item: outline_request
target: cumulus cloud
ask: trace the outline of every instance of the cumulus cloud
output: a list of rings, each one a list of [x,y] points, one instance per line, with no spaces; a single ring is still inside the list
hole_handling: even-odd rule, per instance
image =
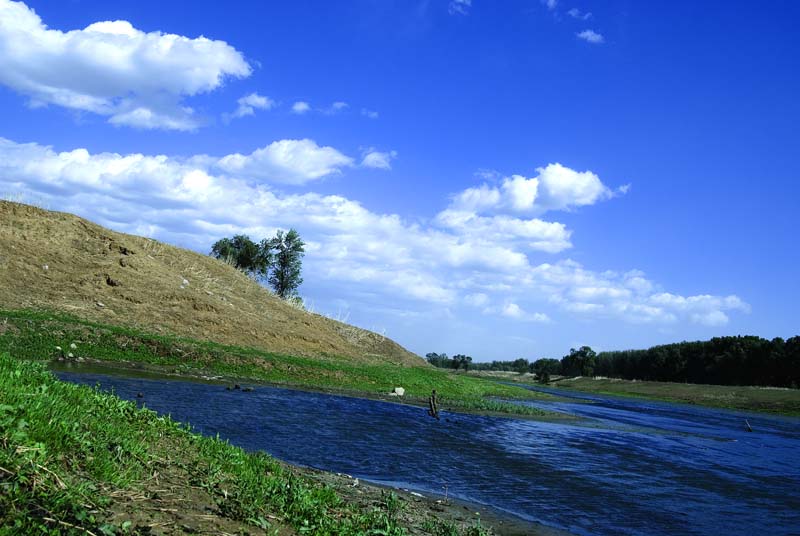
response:
[[[530,254],[560,250],[570,234],[562,223],[520,219],[501,214],[486,216],[457,213],[448,208],[430,222],[408,221],[395,214],[374,213],[355,200],[335,195],[281,193],[259,178],[289,174],[281,182],[312,180],[354,165],[352,159],[309,140],[281,140],[247,155],[175,157],[135,154],[91,153],[84,148],[61,152],[34,143],[22,144],[0,138],[0,191],[19,194],[86,217],[120,231],[147,235],[205,252],[217,238],[243,232],[259,238],[273,234],[276,228],[298,227],[309,245],[306,260],[307,280],[334,283],[351,302],[368,293],[404,302],[406,308],[421,310],[435,304],[448,309],[464,305],[511,320],[549,322],[552,311],[576,317],[607,318],[640,324],[666,325],[683,322],[709,326],[723,325],[732,314],[749,312],[749,306],[736,295],[720,296],[709,294],[686,296],[664,290],[640,271],[616,272],[590,270],[571,260],[532,263]],[[346,295],[348,284],[358,290]]]
[[[604,36],[590,29],[586,29],[576,34],[578,38],[592,44],[601,44],[605,42]]]
[[[556,222],[548,222],[538,219],[520,219],[502,215],[486,217],[470,212],[447,209],[437,214],[436,221],[443,227],[457,231],[461,236],[478,237],[491,240],[498,240],[517,243],[523,245],[524,249],[556,253],[571,247],[570,238],[571,233],[564,224]]]
[[[289,184],[301,184],[330,175],[339,173],[343,167],[349,167],[354,164],[353,159],[328,146],[320,147],[312,139],[284,140],[276,141],[247,155],[237,153],[222,157],[214,164],[216,168],[233,175]]]
[[[458,14],[459,15],[467,15],[471,6],[472,0],[451,0],[448,5],[448,12],[452,15]]]
[[[391,161],[397,157],[397,151],[381,152],[371,148],[367,151],[363,157],[361,164],[362,167],[390,170],[391,168]]]
[[[260,95],[257,93],[252,93],[242,97],[237,100],[238,108],[232,113],[223,115],[224,119],[229,120],[233,118],[238,118],[255,115],[255,109],[270,110],[276,106],[276,102],[268,97]]]
[[[48,28],[37,14],[22,2],[0,0],[0,82],[27,97],[32,107],[51,105],[107,116],[112,124],[147,129],[193,130],[202,124],[191,108],[182,104],[183,98],[216,90],[230,77],[242,78],[251,75],[251,68],[240,52],[225,42],[201,37],[193,38],[159,32],[146,33],[135,28],[127,21],[100,21],[81,29],[65,32]]]
[[[335,114],[341,112],[345,110],[349,107],[348,103],[341,101],[335,101],[328,109],[324,110],[324,113],[331,114]]]
[[[573,18],[580,20],[589,20],[592,16],[592,12],[583,12],[577,8],[572,8],[566,12]]]
[[[537,170],[538,175],[531,178],[515,175],[504,179],[499,187],[484,184],[463,191],[454,196],[451,207],[457,210],[477,212],[506,211],[521,213],[541,213],[551,210],[566,210],[582,206],[591,205],[614,196],[615,192],[604,185],[596,174],[590,171],[578,172],[555,162]],[[616,193],[623,193],[623,189],[619,189]]]
[[[296,101],[292,106],[292,112],[296,114],[301,115],[307,113],[311,111],[311,107],[309,103],[304,101]]]
[[[519,320],[537,322],[549,322],[550,318],[544,313],[528,313],[515,303],[511,302],[506,302],[499,311],[502,316]]]
[[[525,279],[524,284],[545,290],[549,297],[550,301],[566,311],[598,317],[621,318],[633,323],[651,323],[670,324],[682,320],[705,325],[723,325],[729,320],[725,312],[734,311],[748,313],[750,309],[749,305],[736,295],[722,296],[705,295],[683,296],[661,291],[658,285],[647,279],[642,271],[634,270],[623,273],[608,271],[600,273],[588,270],[570,259],[553,264],[546,263],[535,267]]]

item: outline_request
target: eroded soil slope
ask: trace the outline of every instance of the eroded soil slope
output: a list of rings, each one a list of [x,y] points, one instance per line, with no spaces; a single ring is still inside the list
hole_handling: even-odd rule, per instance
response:
[[[424,361],[388,338],[290,306],[233,267],[208,256],[145,238],[114,232],[71,214],[48,211],[22,204],[0,201],[0,308],[7,309],[43,309],[67,312],[86,319],[229,344],[255,347],[274,352],[317,357],[346,357],[365,362],[385,362],[424,367]]]

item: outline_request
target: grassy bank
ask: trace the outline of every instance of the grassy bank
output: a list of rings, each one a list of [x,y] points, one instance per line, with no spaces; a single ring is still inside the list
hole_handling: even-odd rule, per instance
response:
[[[0,311],[0,349],[20,359],[35,360],[52,360],[60,355],[56,346],[73,355],[72,360],[88,358],[127,367],[149,368],[156,371],[192,375],[211,375],[234,379],[246,379],[286,386],[378,395],[388,393],[395,387],[404,387],[406,394],[403,400],[422,403],[434,388],[438,392],[443,408],[472,411],[484,411],[522,415],[544,415],[543,411],[502,402],[502,398],[548,398],[524,389],[501,385],[478,378],[454,375],[426,366],[409,367],[390,364],[381,365],[358,363],[334,356],[311,358],[269,353],[260,350],[212,343],[177,337],[149,334],[137,330],[88,322],[67,315],[25,311]]]
[[[343,501],[332,487],[318,483],[263,454],[249,454],[218,439],[198,436],[167,418],[97,390],[57,381],[41,363],[24,362],[0,353],[0,534],[148,534],[180,530],[188,533],[390,535],[408,534],[405,523],[431,534],[489,534],[478,525],[466,526],[435,518],[421,519],[406,511],[406,502],[387,491],[365,506]]]
[[[635,397],[701,405],[713,407],[800,416],[800,390],[794,389],[768,388],[748,386],[729,386],[690,384],[612,379],[575,378],[561,380],[551,383],[550,387],[564,388],[593,393]]]

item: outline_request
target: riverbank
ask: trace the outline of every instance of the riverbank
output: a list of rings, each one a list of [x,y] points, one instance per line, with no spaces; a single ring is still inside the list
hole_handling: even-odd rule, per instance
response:
[[[800,390],[774,387],[740,386],[732,386],[678,383],[583,377],[573,378],[558,378],[545,385],[536,383],[532,374],[519,375],[514,373],[476,373],[485,377],[542,387],[571,390],[588,393],[640,398],[705,406],[710,407],[758,412],[790,416],[800,416]]]
[[[178,423],[99,390],[58,381],[41,364],[23,361],[0,354],[0,496],[0,525],[15,535],[50,530],[88,534],[171,533],[332,534],[351,535],[372,533],[398,536],[406,534],[464,535],[553,533],[535,525],[472,505],[359,483],[348,477],[288,466],[262,453],[249,454],[218,439],[196,435]]]
[[[82,363],[99,362],[127,369],[147,370],[158,373],[233,382],[248,381],[261,382],[272,385],[370,397],[386,397],[398,386],[405,390],[402,400],[423,405],[433,389],[437,391],[442,407],[452,410],[531,417],[555,417],[555,413],[508,403],[504,399],[554,400],[552,396],[465,375],[453,375],[426,365],[412,366],[391,363],[383,364],[356,363],[347,358],[333,355],[302,357],[265,352],[261,350],[220,344],[166,335],[157,335],[134,329],[90,322],[64,314],[27,311],[0,311],[0,352],[5,351],[20,359]]]

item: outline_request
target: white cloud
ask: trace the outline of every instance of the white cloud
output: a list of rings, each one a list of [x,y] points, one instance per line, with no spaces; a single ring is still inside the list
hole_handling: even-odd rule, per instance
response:
[[[546,314],[540,313],[529,313],[525,311],[518,305],[512,302],[508,302],[501,308],[501,313],[503,316],[520,320],[539,322],[549,322],[550,318]]]
[[[621,274],[611,271],[599,273],[584,269],[580,264],[568,260],[553,264],[543,264],[536,266],[522,284],[544,290],[550,301],[565,310],[576,313],[587,313],[595,317],[621,318],[632,323],[673,323],[682,319],[706,325],[724,325],[728,318],[724,311],[750,312],[750,306],[735,295],[723,296],[704,295],[684,296],[659,291],[658,285],[646,279],[641,271],[634,270]]]
[[[566,210],[577,207],[590,205],[612,197],[616,194],[602,183],[597,175],[590,171],[578,172],[555,162],[537,170],[539,174],[535,177],[529,178],[519,175],[515,175],[505,178],[499,188],[485,184],[462,191],[453,198],[452,208],[463,211],[486,212],[507,211],[521,213],[529,212],[540,213],[550,210]],[[621,188],[617,193],[623,193]]]
[[[553,11],[557,8],[558,2],[558,0],[541,0],[541,3],[546,6],[548,10]]]
[[[452,15],[456,14],[461,15],[467,15],[471,6],[472,0],[451,0],[448,5],[448,12]]]
[[[255,115],[255,109],[270,110],[276,106],[276,102],[268,97],[260,95],[257,93],[252,93],[242,97],[237,100],[238,108],[232,113],[223,115],[224,119],[229,120],[232,118],[238,118]]]
[[[362,107],[361,111],[361,115],[366,117],[370,119],[377,119],[379,118],[379,114],[377,111],[373,111]]]
[[[501,215],[490,217],[483,217],[470,212],[465,212],[448,209],[439,213],[436,218],[437,223],[446,228],[458,231],[461,236],[465,236],[524,244],[524,249],[556,253],[571,247],[570,239],[571,231],[567,230],[565,225],[557,222],[546,222],[539,219],[524,220]]]
[[[693,322],[707,326],[716,327],[725,325],[729,322],[729,318],[724,312],[717,310],[706,313],[696,313],[691,316]]]
[[[578,38],[592,44],[601,44],[605,42],[604,36],[589,29],[587,29],[575,34]]]
[[[292,112],[300,115],[304,114],[310,111],[311,107],[308,102],[302,101],[296,101],[292,106]]]
[[[331,106],[329,110],[330,113],[336,113],[344,110],[348,108],[349,104],[345,102],[341,101],[335,101]]]
[[[222,158],[200,155],[188,158],[108,153],[93,154],[83,148],[60,153],[35,143],[21,144],[0,138],[0,191],[34,198],[60,210],[77,213],[120,231],[146,235],[204,251],[219,237],[243,232],[255,237],[270,236],[276,228],[297,227],[309,245],[305,265],[308,281],[322,281],[337,288],[337,295],[354,303],[368,295],[383,303],[390,299],[399,308],[428,311],[432,304],[442,308],[471,307],[505,318],[546,323],[552,310],[577,318],[606,318],[637,324],[669,325],[681,322],[710,326],[723,325],[733,313],[747,313],[750,307],[736,295],[718,296],[707,294],[684,296],[663,290],[641,272],[592,271],[575,262],[532,263],[529,256],[538,251],[558,251],[569,243],[569,231],[562,223],[520,219],[505,215],[481,216],[447,209],[430,222],[407,221],[397,215],[374,213],[356,201],[341,196],[312,193],[286,194],[272,190],[261,178],[297,183],[334,173],[353,165],[353,161],[330,147],[321,147],[310,140],[283,140],[247,155],[231,155]]]
[[[530,313],[526,311],[516,303],[507,300],[502,306],[492,306],[486,307],[482,310],[483,314],[492,315],[499,315],[503,317],[519,321],[542,323],[548,323],[552,321],[547,314],[541,313]]]
[[[289,184],[300,184],[340,172],[341,168],[353,166],[353,159],[344,155],[332,147],[320,147],[312,139],[282,140],[274,142],[263,148],[254,151],[248,155],[236,154],[228,155],[218,160],[216,167],[229,174]]]
[[[202,37],[192,38],[158,32],[145,33],[135,28],[127,21],[104,21],[91,24],[84,29],[65,32],[48,28],[36,13],[22,2],[0,0],[0,82],[29,98],[31,107],[55,105],[71,109],[107,116],[112,124],[148,129],[155,128],[181,130],[193,130],[202,124],[191,108],[181,104],[183,98],[218,89],[228,77],[242,78],[250,75],[251,69],[241,53],[225,42]]]
[[[363,157],[361,164],[362,167],[389,170],[391,169],[391,161],[397,157],[397,151],[381,152],[371,148],[366,153]]]
[[[587,20],[593,17],[591,12],[583,12],[577,8],[572,8],[566,12],[573,18],[580,20]]]

